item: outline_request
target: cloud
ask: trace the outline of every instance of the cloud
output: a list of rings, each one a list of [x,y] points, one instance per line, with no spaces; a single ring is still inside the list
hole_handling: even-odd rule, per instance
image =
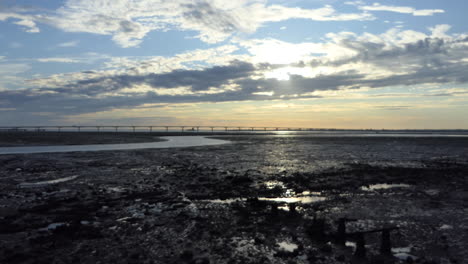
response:
[[[302,19],[318,21],[334,21],[371,20],[376,18],[365,11],[360,13],[339,13],[330,5],[315,9],[310,9],[295,7],[288,7],[277,4],[269,5],[263,0],[230,1],[226,0],[200,1],[179,0],[167,1],[143,0],[139,1],[123,0],[68,0],[61,7],[54,11],[45,13],[17,10],[6,13],[0,13],[0,20],[14,19],[30,32],[40,32],[35,23],[47,24],[67,32],[83,32],[104,35],[111,35],[113,40],[122,47],[134,47],[140,44],[144,37],[151,31],[165,31],[174,29],[199,32],[196,37],[207,43],[216,43],[224,40],[235,34],[251,34],[266,23],[283,21],[291,19]]]
[[[65,42],[57,44],[57,45],[55,46],[64,48],[67,47],[74,47],[78,46],[79,42],[78,40],[74,40],[76,41]]]
[[[24,31],[31,33],[39,33],[40,31],[36,24],[35,19],[35,17],[30,15],[25,15],[13,12],[15,11],[14,9],[10,12],[8,12],[10,10],[6,10],[7,12],[1,12],[0,10],[0,21],[14,20],[13,21],[13,23],[22,27]]]
[[[262,62],[256,58],[254,46],[272,42],[277,44],[277,50],[286,51],[281,45],[289,46],[300,45],[277,41],[272,39],[253,41],[239,45],[251,45],[251,55],[233,55],[238,49],[228,46],[207,51],[202,50],[184,53],[172,58],[159,57],[146,60],[133,61],[129,58],[111,63],[109,70],[73,73],[63,78],[59,76],[33,80],[29,84],[33,88],[0,91],[0,108],[15,108],[17,112],[42,112],[53,113],[57,116],[99,112],[114,109],[132,108],[147,104],[160,104],[299,99],[326,96],[323,91],[340,91],[357,90],[362,88],[373,89],[388,87],[417,86],[424,90],[424,85],[438,86],[443,85],[468,84],[468,59],[468,34],[449,34],[447,25],[436,25],[428,33],[406,30],[392,29],[380,35],[366,33],[359,35],[347,32],[328,34],[323,43],[303,43],[305,47],[310,47],[309,52],[297,57],[298,61],[281,64]],[[237,59],[230,62],[214,60],[210,65],[195,62],[212,56],[218,52]],[[288,78],[276,78],[272,71],[289,68],[304,69],[307,74],[303,74],[299,71],[287,71]],[[449,93],[442,90],[426,94],[430,96]],[[160,62],[167,63],[172,67],[161,67]],[[456,91],[464,96],[465,91]]]
[[[431,16],[437,13],[444,13],[445,11],[441,9],[421,9],[419,10],[412,7],[404,6],[398,6],[384,5],[377,3],[375,3],[371,5],[358,5],[359,9],[367,11],[383,11],[401,13],[407,14],[411,14],[414,16]]]
[[[47,63],[51,62],[60,63],[82,63],[82,61],[70,58],[58,57],[52,57],[50,58],[41,58],[37,59],[38,62]]]
[[[382,110],[396,111],[401,110],[405,110],[413,108],[413,106],[403,105],[385,105],[381,106],[375,106],[375,108]]]

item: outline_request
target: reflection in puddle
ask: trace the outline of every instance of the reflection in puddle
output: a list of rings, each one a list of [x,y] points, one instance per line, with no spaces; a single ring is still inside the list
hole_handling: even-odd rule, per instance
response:
[[[408,188],[411,186],[407,184],[391,184],[383,183],[381,184],[375,184],[367,186],[363,186],[362,185],[361,190],[368,191],[379,190],[383,189],[398,188]]]
[[[27,183],[27,182],[19,184],[19,187],[22,188],[35,187],[39,187],[52,184],[56,184],[59,183],[73,180],[79,177],[77,176],[79,175],[73,175],[75,176],[71,176],[57,179],[45,181],[38,182],[32,183]]]
[[[283,203],[300,203],[304,204],[317,202],[326,200],[326,197],[320,196],[298,196],[294,197],[282,197],[268,198],[262,197],[257,199],[264,201],[271,201]]]
[[[266,197],[259,197],[258,200],[261,201],[266,201],[282,203],[287,203],[285,204],[294,203],[298,203],[305,204],[323,201],[327,198],[323,196],[318,196],[319,192],[305,192],[309,195],[294,196],[290,197],[272,197],[274,198]],[[236,202],[244,202],[248,200],[245,198],[233,198],[229,199],[215,199],[203,200],[199,200],[200,202],[204,202],[222,204],[230,204]],[[289,210],[287,206],[279,206],[278,209]]]
[[[289,252],[294,252],[294,250],[298,249],[298,245],[290,242],[282,241],[284,242],[281,242],[277,243],[281,250]]]

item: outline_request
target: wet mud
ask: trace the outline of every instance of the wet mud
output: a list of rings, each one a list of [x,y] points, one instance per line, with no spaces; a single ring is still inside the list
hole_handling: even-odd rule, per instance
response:
[[[0,155],[0,263],[464,263],[468,257],[468,177],[468,140],[461,138],[331,138],[264,136],[222,136],[233,143],[225,145],[171,149],[42,154]]]

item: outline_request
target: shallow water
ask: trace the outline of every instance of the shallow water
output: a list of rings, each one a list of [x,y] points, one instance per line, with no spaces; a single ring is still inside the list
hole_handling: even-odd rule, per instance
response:
[[[375,184],[361,187],[362,190],[367,191],[380,190],[384,189],[399,188],[408,188],[412,185],[404,184],[392,184],[383,183],[379,184]]]
[[[72,152],[85,151],[94,151],[117,150],[145,149],[164,148],[174,148],[187,147],[202,146],[217,145],[229,143],[229,141],[208,138],[201,136],[170,136],[161,138],[167,141],[156,142],[140,143],[116,144],[105,144],[83,145],[73,145],[51,146],[36,146],[14,147],[0,147],[0,154],[19,154],[42,153]]]
[[[60,183],[73,180],[79,177],[78,175],[74,175],[72,176],[67,177],[51,180],[43,181],[31,183],[26,182],[19,185],[20,188],[37,187],[43,186],[47,185]]]

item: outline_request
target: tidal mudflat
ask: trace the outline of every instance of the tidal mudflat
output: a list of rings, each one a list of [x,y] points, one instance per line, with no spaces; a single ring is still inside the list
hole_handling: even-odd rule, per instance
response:
[[[0,263],[284,263],[465,263],[468,256],[468,137],[373,137],[241,135],[215,137],[230,140],[230,144],[181,148],[35,154],[0,155]],[[125,135],[119,142],[131,141],[131,135]],[[105,143],[117,143],[109,138]],[[28,145],[27,138],[21,145]]]

